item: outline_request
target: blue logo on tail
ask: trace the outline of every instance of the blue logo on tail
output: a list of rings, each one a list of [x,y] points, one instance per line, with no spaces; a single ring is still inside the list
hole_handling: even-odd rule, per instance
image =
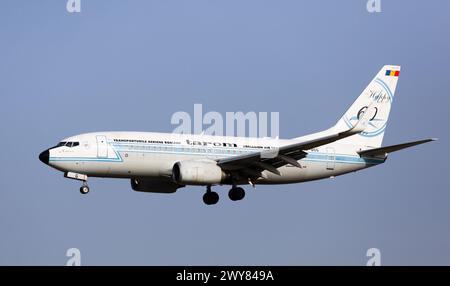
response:
[[[374,137],[384,133],[387,123],[387,118],[379,118],[379,111],[376,107],[374,113],[369,121],[367,129],[359,134],[360,136],[367,137]],[[386,102],[386,104],[392,104],[393,98],[393,94],[385,82],[378,78],[376,78],[374,83],[377,83],[381,89],[375,92],[371,91],[369,97],[373,98],[373,100],[381,103]],[[343,116],[343,120],[349,128],[353,127],[359,119],[362,114],[367,110],[368,106],[362,106],[357,113],[353,116],[349,118],[345,115]]]

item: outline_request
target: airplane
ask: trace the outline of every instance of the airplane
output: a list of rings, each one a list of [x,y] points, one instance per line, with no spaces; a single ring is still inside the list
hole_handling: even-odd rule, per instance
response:
[[[206,190],[203,196],[204,204],[213,205],[219,201],[219,195],[211,189],[215,185],[231,185],[228,195],[232,201],[242,200],[245,196],[245,191],[240,185],[277,184],[296,183],[329,178],[375,166],[384,163],[390,153],[417,145],[436,140],[433,138],[381,147],[400,72],[400,66],[386,65],[378,73],[334,126],[326,130],[308,135],[291,139],[235,137],[205,135],[141,132],[104,132],[86,133],[63,139],[59,144],[42,152],[38,157],[42,162],[64,173],[64,177],[82,181],[80,192],[85,195],[89,192],[88,177],[125,178],[130,180],[132,189],[139,192],[160,193],[174,193],[180,188],[190,185],[205,186]]]

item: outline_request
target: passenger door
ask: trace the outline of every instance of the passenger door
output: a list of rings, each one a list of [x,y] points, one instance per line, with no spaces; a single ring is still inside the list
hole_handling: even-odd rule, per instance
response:
[[[100,158],[107,158],[108,156],[108,147],[107,140],[106,136],[100,135],[98,136],[96,136],[97,144],[97,157]]]
[[[329,170],[334,170],[335,168],[335,158],[336,160],[335,149],[332,147],[327,147],[326,150],[327,155],[326,156],[327,160],[326,165],[326,169]]]

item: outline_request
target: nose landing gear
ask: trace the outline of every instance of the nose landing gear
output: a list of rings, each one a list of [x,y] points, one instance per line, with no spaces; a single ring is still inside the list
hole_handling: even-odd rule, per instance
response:
[[[66,172],[64,175],[64,177],[72,179],[81,181],[83,182],[82,185],[79,190],[81,194],[85,194],[89,193],[89,188],[87,184],[88,176],[84,174],[82,174],[71,172]]]
[[[81,194],[85,194],[89,193],[89,187],[87,186],[84,186],[80,187],[80,192]]]

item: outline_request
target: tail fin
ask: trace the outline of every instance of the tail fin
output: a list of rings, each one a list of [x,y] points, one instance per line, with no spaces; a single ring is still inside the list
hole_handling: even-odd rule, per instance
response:
[[[398,77],[400,73],[400,66],[385,65],[378,73],[375,77],[337,123],[334,128],[337,130],[344,130],[353,127],[363,113],[370,112],[371,116],[367,126],[362,133],[340,140],[339,142],[347,144],[370,147],[380,147],[382,142],[388,119],[389,114],[394,97],[395,90],[397,85]]]

